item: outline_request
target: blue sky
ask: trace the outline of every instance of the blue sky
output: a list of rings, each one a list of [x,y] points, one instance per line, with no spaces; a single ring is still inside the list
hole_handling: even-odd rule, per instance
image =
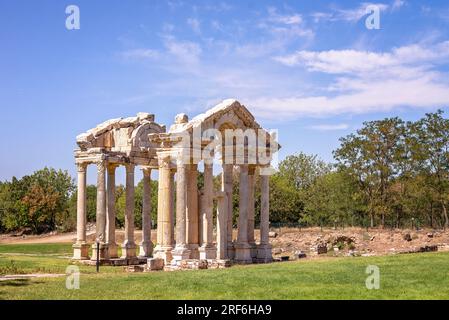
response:
[[[376,2],[344,1],[198,1],[176,0],[164,1],[112,0],[66,1],[44,0],[0,0],[0,103],[1,117],[0,180],[28,174],[47,165],[68,170],[75,177],[73,154],[75,136],[110,118],[131,116],[141,111],[155,113],[157,122],[170,125],[177,113],[184,112],[194,116],[226,98],[236,98],[247,106],[266,128],[278,129],[282,148],[281,157],[299,151],[316,154],[328,161],[332,161],[332,150],[338,146],[338,138],[358,129],[364,121],[396,116],[411,120],[419,118],[426,112],[449,106],[449,3],[442,1],[389,0]],[[80,30],[65,29],[66,7],[72,3],[80,8]],[[380,9],[380,30],[370,30],[365,27],[366,7],[373,3]]]

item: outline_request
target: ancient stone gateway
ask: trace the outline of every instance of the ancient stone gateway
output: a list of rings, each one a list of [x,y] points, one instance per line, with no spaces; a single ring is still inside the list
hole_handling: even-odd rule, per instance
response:
[[[77,241],[73,246],[74,252],[73,259],[80,260],[96,259],[97,254],[102,262],[121,261],[125,264],[134,264],[151,257],[163,259],[166,265],[178,263],[185,260],[196,259],[215,261],[229,260],[238,263],[268,262],[272,260],[271,247],[268,240],[269,226],[269,176],[272,172],[271,163],[273,156],[280,148],[274,136],[260,126],[246,107],[235,100],[226,100],[215,107],[189,121],[185,114],[177,115],[174,123],[167,132],[166,127],[155,122],[154,115],[140,112],[136,117],[112,119],[78,136],[75,157],[78,170]],[[92,164],[97,166],[96,238],[100,248],[97,253],[97,244],[93,244],[91,258],[86,237],[86,178],[87,166]],[[119,258],[115,236],[115,171],[118,166],[124,166],[126,171],[125,237]],[[134,235],[134,173],[137,166],[143,170],[143,177],[142,242],[136,245]],[[150,184],[152,170],[158,170],[157,242],[154,246],[151,240],[152,229]],[[234,169],[239,173],[239,209],[237,238],[233,238],[232,201]],[[254,233],[255,200],[254,195],[256,175],[260,176],[261,201],[260,224],[260,242],[256,243]],[[218,166],[222,166],[221,187],[214,190],[213,171]],[[204,186],[199,191],[198,182],[198,169],[203,168]],[[217,210],[214,222],[214,200]],[[217,234],[214,242],[214,228]]]

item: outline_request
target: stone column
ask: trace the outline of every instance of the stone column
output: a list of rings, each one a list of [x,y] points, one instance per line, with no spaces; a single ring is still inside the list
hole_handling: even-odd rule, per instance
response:
[[[222,193],[217,197],[217,253],[216,258],[221,260],[228,259],[227,236],[227,211],[226,196],[224,192],[220,192]]]
[[[151,204],[151,168],[143,168],[143,192],[142,215],[142,241],[140,244],[140,249],[139,256],[144,257],[151,257],[153,249],[153,244],[151,240],[151,232],[152,226],[151,213],[152,209]]]
[[[190,256],[190,252],[187,247],[186,240],[186,211],[187,189],[187,183],[186,164],[183,163],[182,159],[178,159],[177,165],[176,184],[176,246],[172,253],[173,257],[173,260],[178,261],[188,259]]]
[[[190,164],[188,172],[188,177],[187,182],[188,186],[187,193],[187,224],[186,229],[188,248],[190,251],[190,259],[198,259],[199,257],[199,211],[198,200],[199,196],[198,191],[198,186],[197,182],[198,178],[198,173],[197,164]]]
[[[136,246],[134,238],[134,220],[135,198],[135,187],[134,176],[135,164],[126,164],[126,196],[125,219],[125,235],[124,242],[122,246],[122,259],[131,259],[136,257]]]
[[[203,202],[201,206],[202,210],[201,214],[202,216],[202,233],[203,237],[202,241],[202,245],[199,250],[200,252],[200,259],[214,259],[216,256],[216,249],[213,244],[213,197],[214,193],[213,178],[213,164],[204,163],[204,194],[202,198],[202,202]]]
[[[86,182],[87,164],[77,164],[78,178],[77,205],[77,238],[76,242],[73,246],[74,252],[73,259],[80,260],[84,260],[89,259],[88,252],[89,246],[86,242]]]
[[[106,242],[106,161],[102,160],[97,163],[97,197],[96,220],[96,242],[99,242],[99,248],[101,252],[97,253],[97,245],[93,243],[92,248],[93,250],[91,259],[96,260],[98,253],[100,260],[105,260],[109,259],[108,246]]]
[[[116,217],[115,202],[115,194],[116,190],[115,181],[116,164],[109,164],[107,170],[108,170],[107,187],[107,215],[106,228],[107,232],[106,237],[106,241],[108,245],[109,255],[110,258],[116,258],[118,257],[116,240],[115,235],[115,221]]]
[[[172,261],[173,239],[173,216],[172,209],[173,211],[172,202],[173,189],[172,176],[170,166],[170,156],[164,154],[159,156],[159,175],[158,198],[158,215],[157,238],[157,244],[154,250],[154,257],[164,259],[165,263],[168,264]]]
[[[269,242],[269,175],[260,175],[261,185],[261,202],[260,225],[260,243],[257,250],[257,260],[260,262],[272,262],[272,254],[271,250],[272,248]]]
[[[248,214],[247,239],[249,244],[251,248],[251,256],[254,260],[257,256],[257,246],[256,246],[254,230],[255,228],[255,200],[254,196],[255,192],[255,166],[250,166],[248,170],[248,206],[247,210]]]
[[[235,261],[239,263],[251,263],[252,261],[250,249],[248,242],[248,165],[240,165],[240,174],[239,197],[239,209],[238,230],[237,243],[234,245],[235,249]]]
[[[224,204],[226,212],[227,222],[227,233],[226,231],[227,239],[227,247],[228,255],[227,253],[229,259],[234,259],[233,229],[233,167],[235,167],[231,164],[224,164],[222,170],[223,170],[222,179],[222,190],[224,193]]]

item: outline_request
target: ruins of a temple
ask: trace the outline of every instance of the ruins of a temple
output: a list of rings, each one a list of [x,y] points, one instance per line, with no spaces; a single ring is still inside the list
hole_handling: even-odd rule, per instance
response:
[[[75,157],[78,170],[77,219],[77,239],[73,247],[75,260],[94,260],[98,257],[102,262],[117,261],[127,264],[136,264],[151,258],[163,260],[166,265],[172,265],[184,260],[230,261],[234,263],[256,263],[273,261],[269,241],[269,175],[272,169],[270,165],[273,155],[279,148],[272,135],[261,127],[247,108],[235,100],[226,100],[215,107],[191,120],[184,114],[177,115],[174,123],[167,131],[165,126],[155,122],[154,114],[140,113],[135,117],[112,119],[78,136]],[[97,167],[96,243],[87,243],[86,232],[86,177],[89,164]],[[126,167],[125,237],[123,244],[116,244],[115,173],[118,166]],[[142,241],[136,245],[134,234],[134,205],[135,171],[139,167],[143,172]],[[152,229],[151,210],[151,173],[154,169],[158,171],[157,231]],[[238,173],[239,193],[237,236],[233,238],[233,173],[236,169]],[[254,231],[255,227],[255,181],[260,181],[261,198],[260,221],[260,241],[256,242]],[[214,171],[221,168],[221,187],[214,188]],[[201,169],[204,178],[203,187],[198,188],[198,174]],[[157,232],[157,242],[152,244],[151,232]],[[251,139],[251,133],[256,133],[257,139]],[[121,245],[121,256],[117,254]],[[243,140],[237,136],[243,133]]]

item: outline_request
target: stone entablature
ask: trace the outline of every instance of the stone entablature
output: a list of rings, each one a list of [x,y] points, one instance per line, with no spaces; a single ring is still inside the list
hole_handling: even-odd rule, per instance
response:
[[[248,109],[235,100],[226,100],[215,107],[189,121],[186,114],[177,115],[174,123],[167,133],[165,126],[155,123],[153,114],[140,113],[135,117],[109,120],[77,137],[78,150],[74,150],[78,173],[77,241],[74,245],[74,259],[89,259],[85,228],[86,220],[86,167],[91,164],[97,165],[97,240],[100,244],[100,250],[97,254],[96,244],[92,246],[92,259],[99,255],[104,262],[119,258],[115,241],[115,169],[119,166],[126,166],[125,240],[122,246],[122,259],[128,264],[139,261],[138,257],[151,257],[164,260],[165,265],[179,265],[179,261],[195,259],[208,260],[229,260],[239,263],[267,262],[272,260],[271,247],[268,241],[269,221],[269,176],[266,172],[273,155],[280,147],[270,134],[259,125]],[[142,214],[143,240],[138,251],[134,240],[134,172],[136,166],[140,166],[144,174],[143,210]],[[158,170],[159,181],[158,194],[157,242],[154,246],[151,240],[151,170]],[[232,190],[234,169],[239,172],[240,194],[238,234],[234,240],[232,233]],[[261,239],[257,244],[254,237],[254,200],[255,178],[260,173],[261,189]],[[216,147],[209,150],[212,139],[209,133],[212,128],[217,135],[233,129],[250,134],[241,139],[222,140]],[[220,190],[214,190],[213,177],[213,160],[203,155],[208,154],[216,158],[221,151],[222,183]],[[203,166],[204,186],[202,190],[197,189],[198,163]],[[229,155],[224,148],[230,146],[234,150],[243,150],[242,154]],[[256,131],[260,140],[250,142],[251,130]],[[216,222],[213,214],[214,200],[217,204]],[[217,230],[214,242],[214,224]],[[254,151],[255,157],[249,156]]]

